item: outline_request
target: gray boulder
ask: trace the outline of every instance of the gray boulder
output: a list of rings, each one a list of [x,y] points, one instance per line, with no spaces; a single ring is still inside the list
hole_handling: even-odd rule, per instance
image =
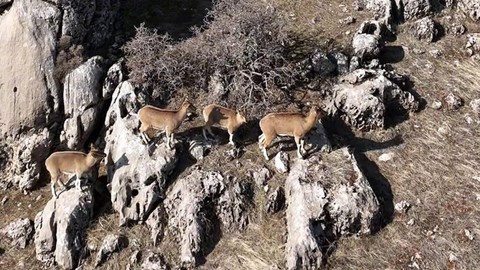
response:
[[[47,128],[37,132],[31,131],[26,134],[20,135],[18,142],[12,142],[14,150],[12,162],[14,174],[13,177],[13,184],[21,190],[30,190],[34,188],[40,179],[40,175],[45,161],[49,154],[53,137]]]
[[[358,69],[340,79],[340,83],[334,87],[332,99],[328,109],[330,115],[339,115],[352,126],[362,130],[369,130],[377,128],[383,128],[385,125],[384,121],[385,117],[386,106],[400,106],[407,111],[413,112],[418,109],[419,103],[412,94],[401,89],[402,82],[403,78],[396,73],[383,70],[376,70]]]
[[[465,47],[469,55],[471,56],[475,54],[480,53],[480,33],[473,33],[467,35],[467,42]]]
[[[105,70],[103,57],[96,56],[91,58],[83,64],[69,73],[65,78],[63,98],[64,102],[64,108],[66,119],[64,125],[64,129],[62,133],[61,141],[67,144],[70,149],[75,149],[82,148],[89,136],[98,122],[98,117],[102,106],[101,89],[103,80],[105,76]]]
[[[106,77],[103,83],[102,94],[104,100],[109,99],[110,99],[114,91],[121,82],[125,80],[125,76],[123,68],[123,64],[121,60],[111,66],[108,70],[106,76]]]
[[[107,163],[106,162],[112,203],[114,209],[119,213],[119,225],[124,225],[129,221],[145,221],[156,204],[164,195],[166,178],[174,170],[178,157],[176,149],[169,149],[163,144],[159,145],[153,144],[146,146],[138,132],[139,121],[136,113],[138,106],[133,88],[128,82],[123,82],[118,86],[113,95],[111,105],[107,113],[105,124],[107,130],[105,138],[106,144],[105,150]]]
[[[354,51],[354,55],[358,57],[363,60],[373,59],[379,56],[382,48],[381,37],[377,35],[371,34],[356,34],[353,39],[352,44]]]
[[[477,0],[458,0],[457,4],[460,9],[472,19],[476,21],[480,21],[480,2]]]
[[[396,7],[400,7],[399,11],[401,15],[402,13],[405,20],[410,20],[415,19],[422,18],[431,14],[432,14],[433,10],[432,3],[431,5],[431,0],[395,0],[400,4]],[[402,9],[403,6],[403,11]]]
[[[33,223],[30,219],[26,218],[20,218],[13,221],[0,230],[0,235],[3,235],[9,239],[12,247],[20,248],[22,249],[26,247],[29,243],[33,236],[34,230]]]
[[[436,26],[436,24],[434,20],[428,17],[417,20],[413,24],[410,30],[412,34],[415,38],[419,40],[423,40],[429,43],[434,41],[438,35],[438,30]]]
[[[321,162],[319,155],[315,155],[306,160],[296,160],[285,183],[285,190],[287,206],[286,211],[287,230],[286,257],[286,269],[322,269],[322,247],[326,243],[327,232],[322,228],[331,227],[333,236],[338,238],[344,235],[368,235],[376,229],[380,218],[380,207],[377,199],[366,178],[359,168],[354,157],[344,148],[321,157]]]
[[[289,171],[290,167],[290,159],[288,153],[281,151],[277,153],[274,159],[274,163],[276,168],[278,172],[282,173],[286,173]]]
[[[343,75],[349,72],[349,61],[348,56],[340,52],[336,51],[329,54],[328,56],[331,62],[336,65],[336,70],[339,75]]]
[[[462,105],[463,107],[463,99],[456,94],[452,92],[449,93],[449,94],[444,97],[444,101],[447,106],[448,109],[451,110],[458,110]]]
[[[73,269],[78,266],[82,251],[84,247],[85,233],[93,214],[93,195],[91,190],[80,191],[74,188],[59,194],[58,199],[53,198],[48,202],[43,211],[37,214],[35,221],[35,242],[36,254],[37,259],[49,265],[56,263],[63,268],[68,269]]]
[[[227,232],[231,232],[237,230],[243,230],[247,227],[249,220],[247,213],[248,203],[248,196],[254,194],[250,194],[250,188],[247,184],[238,182],[233,177],[233,183],[229,183],[224,191],[219,197],[216,203],[216,213],[223,225],[223,227]]]
[[[310,59],[312,67],[314,73],[321,77],[325,77],[329,75],[336,70],[336,65],[330,59],[327,54],[320,50],[316,50]]]
[[[55,5],[41,0],[15,0],[10,9],[0,15],[0,34],[2,41],[0,45],[0,80],[0,99],[3,103],[0,107],[0,136],[18,133],[32,128],[41,129],[53,122],[55,116],[59,111],[59,89],[53,75],[54,65],[54,58],[56,47],[56,40],[61,12]]]
[[[169,268],[165,261],[165,260],[161,254],[149,250],[143,254],[141,256],[145,258],[142,261],[141,268],[139,269],[146,270],[168,270]]]

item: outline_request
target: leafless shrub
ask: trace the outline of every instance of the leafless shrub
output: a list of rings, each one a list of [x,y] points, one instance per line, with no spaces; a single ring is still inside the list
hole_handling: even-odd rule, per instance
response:
[[[63,83],[64,79],[67,74],[78,66],[85,61],[84,49],[82,45],[78,45],[72,44],[72,36],[63,36],[59,39],[58,46],[58,52],[55,63],[54,75],[57,80]]]
[[[136,29],[136,36],[124,46],[126,58],[131,80],[151,93],[153,98],[159,98],[166,101],[181,87],[196,90],[208,90],[208,83],[212,75],[220,76],[219,81],[223,82],[224,94],[220,96],[207,94],[207,99],[211,102],[221,102],[247,110],[252,113],[263,111],[271,105],[286,101],[285,92],[279,89],[286,89],[294,83],[297,71],[294,65],[285,58],[290,41],[290,28],[283,16],[272,4],[263,1],[249,0],[218,0],[214,5],[212,10],[208,13],[204,27],[194,29],[193,37],[177,43],[167,36],[159,34],[154,30],[149,30],[142,25]],[[206,95],[201,91],[192,91],[189,95]]]

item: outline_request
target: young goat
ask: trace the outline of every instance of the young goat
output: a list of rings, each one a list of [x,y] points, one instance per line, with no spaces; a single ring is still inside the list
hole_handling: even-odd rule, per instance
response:
[[[262,133],[259,137],[259,145],[266,159],[269,160],[267,149],[271,144],[273,140],[278,136],[293,136],[297,147],[297,154],[299,158],[303,158],[302,151],[305,152],[304,145],[304,136],[313,128],[320,117],[323,116],[323,111],[317,106],[312,106],[307,116],[300,113],[292,113],[288,112],[280,113],[271,113],[262,118],[259,124],[262,131]]]
[[[60,180],[62,174],[75,174],[76,178],[75,187],[80,190],[81,178],[107,155],[95,148],[92,143],[89,153],[87,154],[77,151],[68,151],[54,152],[46,159],[45,164],[46,168],[50,174],[51,178],[51,189],[53,197],[58,197],[55,190],[55,183],[61,183],[64,191],[66,189],[66,185]]]
[[[215,137],[211,129],[212,125],[218,125],[223,128],[228,130],[229,136],[229,144],[235,145],[233,141],[233,136],[236,130],[244,123],[246,123],[246,119],[244,115],[243,115],[237,111],[227,108],[221,106],[216,104],[210,104],[203,109],[203,114],[205,122],[206,122],[203,128],[203,135],[206,140],[207,138],[206,130],[211,136]]]
[[[149,143],[150,139],[147,134],[148,130],[152,129],[157,130],[165,131],[166,135],[167,143],[168,148],[172,149],[171,142],[173,142],[174,132],[182,123],[186,117],[189,110],[194,109],[194,107],[189,101],[185,100],[182,104],[180,110],[173,110],[161,109],[153,106],[147,105],[140,109],[138,113],[141,124],[140,130],[142,137],[147,144]]]

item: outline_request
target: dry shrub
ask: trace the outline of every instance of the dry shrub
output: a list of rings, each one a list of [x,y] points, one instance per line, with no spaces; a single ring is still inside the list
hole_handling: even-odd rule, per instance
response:
[[[290,35],[290,27],[281,13],[271,3],[253,0],[218,0],[208,13],[204,26],[194,29],[193,37],[183,41],[174,42],[168,35],[163,35],[142,25],[136,29],[136,36],[124,46],[127,66],[130,71],[130,77],[133,82],[147,90],[153,97],[166,101],[173,96],[178,88],[185,87],[190,89],[211,91],[208,86],[213,74],[223,85],[222,93],[206,94],[209,102],[221,102],[247,110],[252,113],[263,111],[271,105],[286,101],[285,90],[294,84],[298,73],[294,65],[286,58],[288,46],[291,42]],[[190,95],[199,94],[203,91],[191,91]]]
[[[72,44],[72,36],[62,36],[58,43],[58,53],[56,58],[55,63],[54,75],[57,80],[63,83],[66,75],[74,69],[82,64],[86,59],[83,46],[81,45]]]

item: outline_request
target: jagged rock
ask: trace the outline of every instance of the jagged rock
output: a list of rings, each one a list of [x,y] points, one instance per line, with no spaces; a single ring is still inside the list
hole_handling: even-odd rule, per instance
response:
[[[316,50],[312,56],[311,57],[311,62],[312,68],[314,73],[322,77],[324,77],[332,73],[336,69],[336,65],[330,61],[329,56],[328,58],[327,54],[320,50]]]
[[[82,148],[98,121],[98,115],[100,112],[102,104],[101,91],[101,87],[105,74],[104,62],[103,58],[99,56],[95,56],[69,73],[65,78],[64,90],[63,94],[64,108],[66,119],[64,125],[64,129],[62,133],[61,141],[65,142],[70,149]]]
[[[308,145],[308,149],[304,149],[308,152],[312,153],[318,150],[322,152],[326,152],[327,153],[331,151],[332,147],[330,142],[327,137],[325,129],[321,122],[321,118],[316,124],[315,128],[306,136],[305,140],[307,145]]]
[[[338,74],[341,75],[348,73],[349,69],[349,61],[348,57],[344,54],[340,52],[333,52],[328,55],[328,56],[331,62],[336,65],[336,69]]]
[[[348,25],[352,24],[356,22],[356,18],[352,16],[349,16],[345,18],[340,20],[339,21],[340,24]]]
[[[284,208],[285,204],[285,193],[283,188],[281,187],[277,187],[274,192],[271,193],[268,197],[267,203],[265,208],[267,213],[271,214],[279,212],[280,210]]]
[[[400,106],[407,111],[413,112],[418,109],[418,102],[411,93],[402,90],[400,86],[404,84],[404,78],[393,72],[382,70],[376,70],[358,69],[340,79],[340,83],[334,87],[333,97],[328,109],[330,115],[342,115],[349,124],[359,129],[365,130],[369,130],[377,128],[383,128],[385,124],[384,121],[386,105],[398,107]]]
[[[128,239],[126,236],[119,234],[108,234],[104,239],[101,247],[97,254],[95,262],[95,267],[97,267],[104,263],[112,253],[117,252],[128,246]]]
[[[225,188],[222,175],[216,172],[207,172],[198,170],[194,170],[192,173],[176,181],[170,192],[164,201],[165,210],[168,215],[168,224],[171,234],[178,240],[180,247],[180,260],[184,266],[195,266],[201,253],[202,245],[205,236],[209,234],[207,223],[208,219],[205,207],[208,200],[215,196],[222,193]]]
[[[480,52],[480,33],[473,33],[467,35],[467,43],[465,47],[470,56],[471,56]]]
[[[13,221],[6,226],[0,230],[0,233],[10,239],[10,243],[12,247],[21,248],[25,248],[30,241],[32,237],[34,232],[33,223],[30,219],[26,218],[20,218]]]
[[[378,57],[381,51],[382,45],[380,41],[380,36],[371,34],[358,34],[353,37],[352,46],[354,50],[354,54],[360,59],[365,60],[376,58]]]
[[[59,88],[54,78],[53,72],[54,68],[54,57],[56,49],[56,37],[59,25],[60,11],[57,7],[47,2],[39,0],[15,0],[9,10],[4,12],[0,18],[0,34],[2,41],[0,45],[0,80],[1,84],[0,97],[2,104],[0,108],[0,138],[6,133],[14,135],[33,128],[41,129],[54,122],[55,114],[59,112]]]
[[[253,197],[253,193],[248,185],[242,183],[236,182],[225,190],[218,199],[217,203],[216,208],[217,215],[222,223],[226,231],[241,230],[245,229],[248,225],[249,221],[247,213],[247,209],[249,197]]]
[[[337,238],[343,235],[358,234],[362,235],[369,234],[377,228],[380,217],[380,209],[378,201],[366,178],[360,170],[354,156],[345,148],[333,152],[321,158],[315,155],[306,160],[296,160],[285,182],[285,191],[287,204],[286,215],[287,224],[286,263],[287,269],[318,269],[322,267],[322,248],[328,233],[323,228],[331,228],[331,234]]]
[[[58,199],[53,198],[48,202],[43,211],[37,214],[35,221],[35,241],[36,255],[37,259],[49,265],[55,262],[64,269],[73,269],[78,265],[81,253],[84,247],[85,232],[90,222],[93,212],[93,195],[91,190],[79,191],[76,187],[59,194]]]
[[[97,2],[93,0],[86,1],[76,0],[58,0],[57,5],[61,6],[63,11],[62,31],[61,32],[62,36],[72,36],[75,44],[81,44],[85,43],[94,48],[99,48],[111,37],[114,29],[114,23],[120,7],[120,2],[117,0],[110,0]]]
[[[263,187],[271,177],[272,176],[270,171],[269,169],[265,167],[260,167],[262,168],[254,168],[254,169],[250,171],[250,175],[251,175],[254,181],[259,188]]]
[[[212,147],[212,145],[208,143],[206,143],[201,140],[196,140],[194,139],[189,141],[189,151],[192,156],[198,161],[203,159],[210,151]]]
[[[354,56],[350,59],[349,72],[352,72],[360,68],[360,58],[356,56]]]
[[[149,250],[141,257],[145,257],[144,258],[141,265],[141,269],[144,270],[167,270],[169,269],[162,255],[158,253]]]
[[[167,218],[167,216],[163,207],[163,205],[159,205],[158,207],[153,210],[146,221],[147,226],[149,227],[151,232],[151,236],[154,246],[157,246],[162,240],[164,235],[164,231],[165,225]]]
[[[473,100],[470,102],[470,106],[475,114],[479,117],[480,117],[480,98],[478,99]]]
[[[477,1],[479,0],[458,0],[458,2],[457,4],[459,8],[471,18],[476,21],[480,21],[480,2]]]
[[[400,8],[399,12],[403,13],[403,17],[405,20],[409,20],[421,18],[431,14],[433,10],[432,5],[429,0],[399,0],[401,1],[395,0],[400,3],[400,7],[404,6],[403,7],[403,10]]]
[[[448,28],[448,33],[455,36],[459,36],[463,35],[466,31],[466,27],[462,24],[454,24],[449,27]]]
[[[110,99],[114,91],[121,82],[124,81],[125,77],[123,66],[123,62],[119,61],[111,66],[108,70],[106,76],[106,77],[103,83],[102,94],[104,100],[109,99]]]
[[[462,105],[463,107],[463,99],[457,95],[452,92],[450,92],[446,97],[445,95],[444,101],[447,106],[448,109],[453,110],[458,110]]]
[[[435,21],[432,19],[427,17],[425,18],[417,20],[413,25],[412,25],[410,30],[413,36],[419,40],[424,40],[430,43],[434,41],[438,34],[438,29],[437,29]]]
[[[18,145],[14,146],[14,151],[12,163],[14,169],[13,184],[21,190],[30,190],[34,188],[40,179],[41,171],[44,165],[44,162],[48,156],[53,137],[48,129],[46,127],[41,131],[31,131],[27,134],[21,135]],[[17,142],[13,142],[14,145]]]
[[[289,165],[290,159],[288,153],[281,151],[277,153],[274,159],[274,163],[277,170],[281,173],[285,173],[289,171]]]
[[[112,98],[112,103],[107,113],[105,124],[107,129],[105,138],[106,144],[105,150],[107,163],[108,177],[111,189],[111,199],[113,208],[119,213],[119,225],[124,225],[129,221],[145,221],[148,215],[156,204],[164,195],[166,177],[172,172],[175,167],[178,157],[176,149],[168,149],[165,144],[157,145],[153,143],[147,146],[135,130],[139,127],[139,121],[136,112],[139,106],[132,85],[127,82],[122,82],[115,91]]]

